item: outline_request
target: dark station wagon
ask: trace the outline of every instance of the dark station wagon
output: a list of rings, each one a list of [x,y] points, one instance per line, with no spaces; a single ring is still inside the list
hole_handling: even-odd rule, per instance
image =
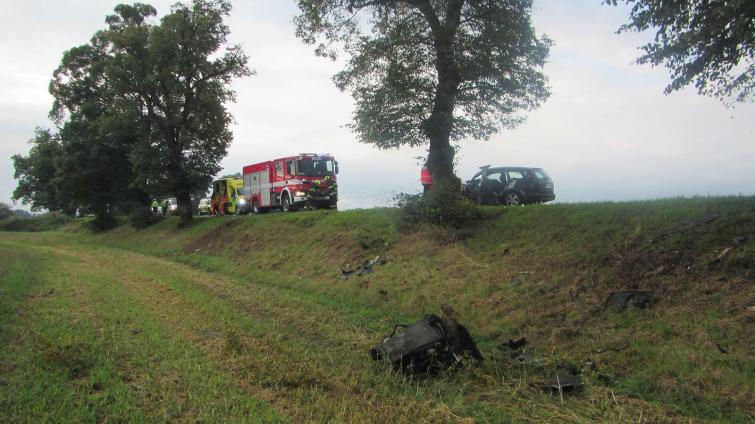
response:
[[[501,204],[510,206],[546,202],[555,200],[554,186],[553,182],[546,172],[540,168],[506,167],[495,167],[485,166],[463,185],[464,194],[478,204],[487,204],[496,205]]]

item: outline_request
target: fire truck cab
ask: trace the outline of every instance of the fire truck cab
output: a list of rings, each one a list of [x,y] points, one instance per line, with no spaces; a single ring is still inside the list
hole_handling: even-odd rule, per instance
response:
[[[324,154],[303,153],[298,155],[271,160],[250,165],[243,167],[243,185],[247,203],[254,213],[264,212],[273,208],[279,208],[286,212],[294,211],[300,208],[307,206],[314,208],[336,208],[338,199],[337,184],[338,164],[332,155]]]

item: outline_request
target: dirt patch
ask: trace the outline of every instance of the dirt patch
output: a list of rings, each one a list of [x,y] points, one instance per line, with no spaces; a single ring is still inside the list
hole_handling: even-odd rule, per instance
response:
[[[610,256],[610,264],[617,278],[617,286],[631,290],[659,288],[674,295],[683,295],[689,288],[679,284],[663,285],[663,281],[682,277],[686,280],[701,281],[718,280],[722,274],[725,279],[734,279],[747,276],[752,265],[753,258],[745,253],[749,239],[740,234],[755,234],[755,226],[750,218],[734,219],[712,215],[693,220],[681,222],[678,226],[649,237],[640,235],[627,239],[615,247]],[[726,285],[718,285],[717,290]]]

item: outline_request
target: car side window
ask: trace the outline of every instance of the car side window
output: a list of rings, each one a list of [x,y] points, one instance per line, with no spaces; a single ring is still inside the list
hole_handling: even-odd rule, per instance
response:
[[[489,173],[486,175],[486,179],[498,182],[502,182],[503,178],[503,175],[501,171],[496,171]]]
[[[508,171],[507,174],[508,179],[511,180],[515,180],[524,179],[524,175],[519,171]]]
[[[481,180],[482,176],[481,173],[479,173],[472,177],[471,182],[474,184],[478,184]]]

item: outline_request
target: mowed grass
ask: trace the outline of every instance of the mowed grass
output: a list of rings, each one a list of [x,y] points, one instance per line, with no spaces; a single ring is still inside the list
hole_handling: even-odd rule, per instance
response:
[[[409,234],[396,233],[391,210],[298,213],[200,219],[191,229],[178,230],[172,219],[140,232],[125,226],[104,234],[66,232],[1,235],[3,286],[3,338],[15,341],[4,347],[0,392],[9,420],[89,421],[116,420],[140,421],[443,422],[750,422],[753,418],[753,274],[753,197],[732,197],[582,205],[560,205],[513,208],[471,230],[452,232],[425,227]],[[442,303],[452,303],[488,359],[431,379],[408,379],[368,360],[365,353],[399,322],[412,322],[426,313],[437,313]],[[60,355],[84,358],[85,372],[76,371],[78,360],[62,360],[59,388],[45,386],[33,394],[57,405],[35,416],[33,403],[20,394],[32,390],[26,376],[34,370],[43,381]],[[652,290],[659,299],[649,310],[619,310],[602,305],[610,291],[629,288]],[[581,372],[586,387],[576,394],[560,396],[542,392],[531,385],[564,371]],[[511,360],[499,343],[520,335],[528,338],[528,351],[538,361],[522,364]],[[339,280],[339,269],[379,255],[389,260],[365,276]],[[18,334],[49,331],[60,332],[53,344]],[[92,375],[111,376],[93,389]],[[714,220],[696,225],[697,219],[714,216]]]
[[[159,421],[272,422],[285,421],[264,402],[233,385],[232,378],[221,370],[197,348],[175,334],[126,290],[122,280],[115,279],[111,270],[102,265],[80,260],[66,251],[44,246],[25,246],[4,240],[0,242],[0,269],[4,270],[2,289],[2,367],[0,373],[0,422],[152,422]]]

